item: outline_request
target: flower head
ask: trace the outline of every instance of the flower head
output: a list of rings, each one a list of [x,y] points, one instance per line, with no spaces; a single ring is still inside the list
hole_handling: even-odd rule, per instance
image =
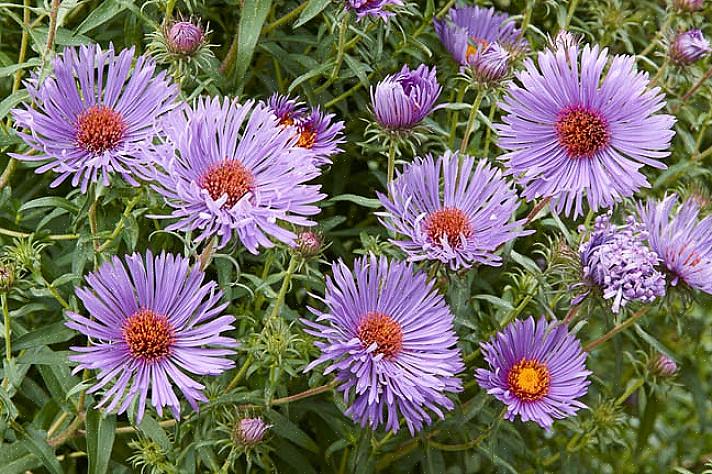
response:
[[[691,287],[712,294],[712,216],[708,216],[700,221],[698,217],[699,209],[697,203],[692,200],[685,201],[673,212],[677,199],[676,194],[664,198],[661,202],[650,200],[645,204],[639,206],[639,215],[648,232],[648,241],[651,247],[660,257],[664,266],[671,276],[671,284],[676,285],[680,280]]]
[[[85,192],[89,184],[100,181],[106,186],[110,184],[109,176],[118,172],[129,184],[137,184],[133,174],[143,167],[140,151],[154,138],[156,120],[173,107],[178,91],[164,72],[156,74],[155,62],[143,55],[134,62],[134,48],[123,50],[117,55],[111,45],[105,52],[97,45],[89,45],[76,48],[66,48],[63,53],[53,59],[53,74],[42,81],[36,74],[25,84],[32,102],[12,111],[16,127],[27,130],[17,134],[37,153],[32,155],[11,154],[21,160],[45,162],[35,173],[54,171],[59,174],[50,185],[54,187],[71,177],[71,183]]]
[[[135,254],[125,257],[125,263],[116,256],[86,277],[87,286],[76,289],[76,293],[89,313],[89,318],[69,311],[67,326],[91,338],[91,345],[71,348],[75,353],[68,358],[78,364],[73,373],[84,369],[99,370],[98,381],[88,392],[92,393],[108,386],[98,407],[108,404],[107,410],[123,413],[135,399],[138,403],[137,424],[143,416],[150,388],[152,393],[151,403],[161,415],[163,407],[169,407],[176,418],[180,416],[180,403],[172,387],[178,388],[194,410],[198,409],[198,401],[207,401],[202,392],[204,386],[190,378],[186,373],[198,375],[217,375],[234,366],[234,362],[226,358],[237,344],[235,340],[220,334],[232,329],[233,316],[222,315],[228,303],[220,304],[222,293],[214,282],[203,283],[205,275],[197,266],[191,266],[186,258],[169,254],[154,257],[149,250],[145,256]]]
[[[235,442],[245,447],[252,447],[262,442],[267,432],[272,426],[259,417],[255,417],[253,418],[242,418],[236,422],[233,435]]]
[[[306,112],[306,108],[302,102],[297,99],[282,95],[278,93],[275,93],[266,101],[270,109],[277,117],[281,126],[291,126],[303,119]]]
[[[321,252],[323,243],[323,237],[317,232],[309,230],[299,232],[295,241],[294,248],[298,254],[305,258],[313,257],[317,255]]]
[[[630,301],[638,301],[649,303],[665,294],[665,276],[656,269],[660,260],[657,254],[646,245],[647,233],[631,216],[625,226],[616,226],[610,223],[610,213],[602,216],[597,217],[594,230],[588,240],[582,244],[579,250],[584,279],[588,284],[597,286],[601,289],[604,299],[612,299],[612,310],[615,314]]]
[[[665,106],[664,96],[658,87],[650,88],[647,73],[635,72],[633,56],[614,56],[604,76],[604,68],[609,64],[607,51],[586,45],[579,59],[579,47],[575,45],[566,48],[548,49],[538,54],[538,67],[530,60],[525,60],[525,70],[516,74],[519,84],[511,83],[501,106],[504,112],[501,124],[496,125],[500,147],[509,151],[500,158],[524,188],[524,196],[529,200],[542,196],[553,197],[552,203],[554,211],[576,216],[583,213],[582,202],[585,196],[590,208],[595,211],[602,207],[608,207],[648,185],[647,178],[639,171],[645,164],[657,168],[666,168],[660,159],[668,156],[674,121],[674,116],[654,113]]]
[[[528,48],[528,43],[522,36],[514,21],[505,14],[497,12],[494,8],[487,9],[476,6],[463,6],[450,9],[446,18],[442,20],[434,20],[434,27],[442,43],[456,61],[463,66],[469,66],[476,62],[479,54],[485,51],[492,43],[497,43],[503,48],[511,52],[519,51]]]
[[[389,195],[377,195],[387,211],[380,214],[381,222],[390,230],[405,238],[392,241],[408,254],[409,260],[416,261],[428,259],[442,261],[453,269],[468,268],[475,262],[491,265],[499,265],[502,259],[494,253],[501,244],[531,232],[516,230],[523,222],[511,220],[519,204],[517,193],[502,176],[501,172],[491,167],[486,160],[480,160],[475,167],[475,159],[466,155],[459,161],[457,155],[448,151],[443,156],[436,158],[429,156],[417,159],[403,170],[389,186]]]
[[[691,12],[700,10],[704,8],[704,0],[673,0],[673,7],[681,11],[686,11]]]
[[[370,90],[371,102],[376,120],[383,128],[393,131],[408,130],[420,123],[424,118],[432,112],[435,104],[442,90],[436,76],[436,68],[429,69],[426,65],[421,65],[416,69],[411,71],[408,65],[404,65],[400,72],[385,78]]]
[[[355,420],[374,429],[385,422],[385,429],[395,432],[399,430],[399,415],[403,416],[411,435],[433,421],[428,409],[442,418],[444,410],[450,410],[455,405],[445,394],[462,390],[461,383],[456,376],[464,367],[453,328],[453,318],[443,298],[435,289],[424,273],[414,270],[413,265],[372,256],[355,260],[353,272],[342,262],[332,264],[333,278],[327,278],[325,299],[326,312],[310,309],[317,317],[317,323],[305,320],[306,332],[325,341],[315,343],[323,355],[308,366],[306,371],[324,362],[330,362],[324,373],[335,372],[346,403],[351,403],[346,413]]]
[[[569,333],[566,326],[557,322],[548,323],[543,317],[537,321],[531,317],[524,321],[517,319],[481,347],[488,369],[477,369],[475,377],[480,386],[507,406],[506,419],[513,421],[518,414],[523,421],[534,421],[544,428],[549,429],[555,420],[574,415],[579,408],[586,408],[578,399],[586,394],[590,383],[587,378],[590,373],[585,366],[586,355],[576,337]]]
[[[307,151],[313,163],[318,166],[331,163],[331,156],[332,156],[342,151],[339,145],[344,143],[343,135],[344,123],[341,121],[334,121],[335,115],[322,112],[318,106],[313,108],[295,123],[298,137],[297,146]]]
[[[204,44],[205,38],[205,33],[200,25],[187,21],[179,21],[173,23],[167,27],[165,34],[166,41],[169,48],[173,53],[191,56]]]
[[[650,367],[653,373],[658,376],[667,378],[672,377],[677,374],[678,370],[678,366],[676,362],[665,354],[659,353],[651,362]]]
[[[487,85],[496,84],[503,80],[509,73],[512,54],[497,43],[493,43],[487,47],[473,58],[471,64],[471,70],[475,81]]]
[[[159,169],[154,173],[155,189],[166,198],[169,205],[175,209],[172,214],[179,221],[168,226],[168,230],[199,231],[198,242],[214,236],[220,237],[219,247],[225,246],[235,234],[250,252],[257,253],[259,247],[273,247],[270,237],[290,245],[297,235],[280,225],[280,221],[300,226],[310,226],[314,224],[308,217],[319,213],[319,208],[314,204],[325,196],[319,193],[319,186],[304,184],[319,175],[306,151],[297,146],[293,130],[280,127],[275,116],[265,104],[256,104],[252,101],[241,104],[234,100],[206,99],[201,98],[191,107],[186,106],[168,115],[162,124],[164,143],[148,151],[158,159]]]
[[[355,12],[359,21],[365,17],[372,17],[386,20],[390,17],[395,15],[395,13],[387,9],[388,6],[403,6],[403,0],[346,0],[345,6],[346,10]]]
[[[669,54],[672,61],[679,66],[688,66],[706,57],[712,52],[712,48],[699,29],[693,29],[691,30],[677,33],[669,49]]]

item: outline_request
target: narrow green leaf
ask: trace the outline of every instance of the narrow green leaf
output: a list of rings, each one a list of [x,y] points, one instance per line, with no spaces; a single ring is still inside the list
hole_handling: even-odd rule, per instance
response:
[[[82,35],[109,21],[126,8],[122,3],[115,0],[105,0],[96,8],[91,11],[76,30],[76,33]]]
[[[21,212],[36,208],[51,207],[58,207],[73,213],[77,213],[79,210],[78,206],[64,198],[55,196],[49,196],[36,199],[24,203],[18,211]]]
[[[100,411],[95,409],[91,409],[87,411],[86,420],[86,431],[87,451],[89,463],[89,474],[102,474],[108,472],[109,461],[111,456],[115,433],[116,417],[112,415],[104,417]]]
[[[322,12],[331,2],[331,0],[309,0],[309,2],[305,8],[302,12],[299,18],[293,26],[294,29],[298,28],[312,19]]]
[[[235,75],[238,82],[242,82],[251,62],[255,48],[261,32],[264,23],[272,4],[272,0],[245,0],[243,6],[239,24],[238,41],[238,45],[235,69]]]
[[[352,194],[344,194],[333,197],[326,202],[331,203],[341,201],[348,201],[356,204],[363,207],[376,209],[382,207],[381,203],[378,199],[368,198]]]
[[[27,427],[26,430],[25,435],[28,442],[27,448],[41,460],[45,469],[54,474],[62,474],[63,470],[56,457],[53,450],[48,443],[44,433],[32,427]]]
[[[26,89],[21,89],[10,95],[0,102],[0,120],[4,119],[8,115],[9,111],[21,102],[28,99],[29,95]]]
[[[17,360],[17,364],[38,365],[65,366],[68,362],[69,351],[52,351],[46,348],[42,349],[44,350],[33,352],[28,352],[21,355]]]
[[[172,449],[172,445],[166,433],[156,420],[149,415],[146,414],[138,427],[143,433],[161,446],[164,450],[169,451]]]
[[[17,351],[25,349],[57,343],[66,341],[75,336],[75,332],[65,326],[64,322],[60,321],[32,331],[20,337],[12,343],[12,349]]]
[[[0,78],[9,76],[13,74],[18,70],[37,66],[41,64],[41,58],[32,58],[24,63],[14,64],[0,68]]]
[[[276,411],[270,411],[266,417],[273,423],[272,431],[282,437],[289,440],[301,447],[315,453],[319,452],[319,446],[305,433],[296,425],[287,418]]]
[[[28,450],[28,441],[20,441],[10,444],[3,444],[0,450],[0,464],[3,474],[22,474],[41,465],[40,459]]]

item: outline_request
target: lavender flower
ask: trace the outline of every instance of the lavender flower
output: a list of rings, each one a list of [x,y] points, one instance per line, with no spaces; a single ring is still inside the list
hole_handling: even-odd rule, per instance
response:
[[[136,425],[142,420],[150,388],[152,393],[151,402],[161,416],[163,407],[168,407],[177,419],[180,415],[180,403],[173,390],[173,384],[178,388],[194,410],[198,410],[198,401],[207,401],[202,392],[204,386],[187,376],[185,372],[197,375],[218,375],[234,366],[234,362],[225,358],[235,352],[236,341],[220,334],[233,329],[234,317],[222,314],[228,303],[220,304],[222,293],[214,282],[203,284],[205,275],[197,265],[191,267],[187,259],[169,254],[154,257],[149,250],[145,256],[135,254],[125,257],[125,264],[117,256],[86,277],[87,286],[75,290],[91,317],[68,312],[69,321],[65,324],[90,338],[92,345],[72,347],[74,353],[69,359],[79,363],[73,373],[86,369],[99,370],[98,381],[88,393],[108,387],[98,407],[108,404],[107,410],[122,413],[137,399]]]
[[[247,447],[252,447],[262,442],[267,432],[272,426],[259,417],[253,418],[243,418],[238,421],[235,426],[233,435],[236,442],[241,445]]]
[[[403,6],[403,0],[346,0],[345,8],[347,10],[355,12],[359,21],[365,17],[372,17],[386,20],[390,17],[396,15],[391,11],[387,10],[386,7],[391,6]]]
[[[631,301],[640,301],[644,303],[650,303],[665,294],[665,276],[655,269],[660,260],[657,254],[649,248],[645,242],[647,234],[643,227],[630,216],[625,226],[616,226],[610,223],[610,213],[596,218],[594,230],[588,240],[582,244],[579,250],[584,278],[588,285],[598,286],[602,291],[603,299],[612,299],[612,312],[616,313]]]
[[[712,294],[712,216],[708,216],[700,221],[698,217],[699,209],[696,201],[690,200],[683,203],[672,213],[678,198],[675,194],[664,198],[661,202],[650,200],[644,205],[639,205],[639,214],[648,231],[648,241],[651,247],[660,257],[666,269],[671,275],[671,284],[676,285],[680,280],[691,287]]]
[[[413,265],[372,256],[355,260],[353,272],[342,262],[332,264],[333,278],[327,278],[325,301],[327,313],[309,308],[317,317],[317,322],[303,320],[307,333],[326,341],[315,343],[323,354],[304,370],[309,370],[325,362],[331,362],[324,373],[335,372],[346,403],[351,402],[346,413],[363,426],[368,424],[373,430],[385,422],[385,429],[396,433],[399,428],[399,415],[403,416],[412,435],[433,421],[428,410],[443,418],[443,411],[452,409],[454,405],[445,393],[461,391],[461,382],[456,376],[464,367],[453,328],[453,317],[443,299],[423,272],[416,271]]]
[[[675,37],[669,49],[669,54],[672,62],[680,66],[688,66],[708,56],[712,52],[712,48],[699,29],[694,29],[687,31],[678,33]]]
[[[506,14],[497,12],[494,8],[487,9],[475,6],[452,7],[444,20],[434,20],[435,30],[444,46],[461,66],[469,66],[476,62],[479,53],[484,51],[493,43],[498,43],[503,48],[512,52],[523,50],[528,47],[528,42],[522,37],[522,33],[516,26],[515,22],[509,18]]]
[[[524,187],[524,196],[529,200],[542,196],[552,196],[553,209],[575,217],[583,213],[582,202],[585,195],[591,210],[607,207],[649,185],[647,178],[639,171],[645,164],[656,168],[666,168],[660,159],[668,156],[675,120],[673,116],[655,113],[666,105],[659,87],[649,88],[648,74],[634,71],[634,58],[629,56],[614,56],[605,76],[603,71],[608,62],[608,51],[586,45],[583,49],[579,65],[579,46],[573,45],[567,48],[548,49],[538,54],[538,67],[530,60],[525,60],[525,70],[516,74],[520,84],[511,83],[501,106],[504,111],[503,123],[496,125],[500,147],[509,151],[500,158]]]
[[[471,67],[472,74],[475,81],[487,85],[493,85],[498,83],[504,79],[509,73],[511,59],[512,55],[507,50],[496,43],[493,43],[475,56],[472,60]]]
[[[431,112],[442,90],[436,76],[436,68],[429,69],[426,65],[421,65],[416,69],[411,71],[408,65],[404,65],[400,72],[385,78],[370,90],[371,102],[376,120],[383,128],[393,131],[408,130],[420,123]]]
[[[675,361],[669,357],[664,354],[660,353],[651,361],[650,368],[654,374],[660,377],[666,378],[673,377],[678,371],[678,367]]]
[[[189,56],[194,54],[200,47],[204,45],[205,37],[205,33],[200,25],[197,25],[187,21],[180,21],[173,23],[170,27],[166,29],[165,34],[166,42],[170,51],[176,54],[180,54]]]
[[[275,93],[268,99],[267,104],[272,112],[277,116],[280,125],[285,126],[291,126],[303,119],[306,112],[306,108],[302,102],[297,99],[290,98],[289,96],[285,96],[278,93]]]
[[[577,409],[587,407],[577,399],[586,394],[590,383],[587,378],[591,373],[585,366],[586,355],[576,337],[569,333],[567,327],[557,322],[547,323],[543,317],[537,322],[531,317],[524,321],[516,320],[486,343],[481,344],[483,355],[490,369],[477,369],[475,377],[480,386],[507,406],[506,419],[513,421],[518,414],[523,421],[534,421],[548,430],[555,420],[575,415]]]
[[[704,8],[704,0],[673,0],[673,6],[678,10],[691,12],[700,10]]]
[[[382,223],[391,231],[404,236],[402,240],[392,241],[408,254],[409,261],[438,260],[447,264],[453,269],[468,268],[475,262],[496,266],[501,264],[501,258],[494,253],[502,244],[531,232],[516,230],[523,221],[510,222],[519,204],[518,197],[511,185],[502,177],[501,172],[491,167],[486,160],[480,160],[475,168],[475,159],[466,155],[459,160],[457,154],[449,152],[435,159],[429,155],[424,158],[418,158],[389,184],[389,197],[379,193],[378,197],[387,211],[379,214]]]
[[[178,91],[163,71],[156,75],[154,62],[146,56],[140,56],[132,67],[134,48],[123,50],[117,56],[112,45],[104,52],[97,44],[67,49],[53,60],[53,74],[42,81],[35,73],[26,85],[32,103],[12,111],[16,127],[28,130],[17,134],[37,153],[33,155],[11,154],[15,159],[46,162],[35,170],[39,174],[52,170],[60,175],[49,185],[54,188],[70,177],[73,186],[79,186],[85,193],[89,184],[100,181],[108,187],[110,174],[119,173],[129,184],[136,185],[135,172],[143,167],[140,151],[154,138],[156,119],[173,108]]]
[[[315,225],[306,217],[318,214],[319,208],[314,204],[325,196],[319,193],[320,186],[304,184],[319,175],[306,150],[297,147],[293,130],[280,127],[275,116],[265,104],[256,104],[252,101],[241,104],[234,100],[202,99],[196,101],[193,107],[184,107],[169,114],[162,124],[164,144],[152,148],[149,152],[158,162],[161,169],[156,171],[154,188],[167,199],[168,204],[175,209],[171,216],[178,219],[168,230],[199,231],[197,242],[216,236],[220,237],[218,247],[224,247],[235,233],[249,252],[257,253],[259,247],[273,247],[270,237],[290,245],[297,235],[280,225],[279,220],[301,226]]]
[[[317,166],[331,163],[331,157],[343,150],[338,146],[344,142],[343,135],[344,123],[341,121],[334,121],[335,114],[327,114],[321,111],[319,107],[315,107],[296,122],[298,138],[297,145],[307,151],[313,163]]]

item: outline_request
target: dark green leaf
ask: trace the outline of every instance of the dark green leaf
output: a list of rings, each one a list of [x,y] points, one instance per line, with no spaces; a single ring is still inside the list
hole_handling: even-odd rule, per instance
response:
[[[45,469],[54,474],[62,474],[63,470],[56,458],[53,450],[47,442],[46,433],[31,427],[26,428],[25,436],[28,442],[27,447],[31,452],[41,460]]]
[[[272,0],[245,0],[242,9],[239,25],[237,54],[235,68],[235,75],[238,82],[242,82],[251,62],[255,47],[259,38],[264,23],[272,4]]]
[[[100,411],[96,409],[88,409],[86,417],[86,430],[87,452],[89,463],[89,474],[102,474],[108,472],[108,468],[114,441],[116,420],[115,414],[104,417]]]

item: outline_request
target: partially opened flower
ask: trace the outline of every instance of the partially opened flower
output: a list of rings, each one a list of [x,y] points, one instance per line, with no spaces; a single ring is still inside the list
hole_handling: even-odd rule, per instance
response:
[[[333,278],[327,278],[325,298],[326,312],[310,309],[317,317],[316,323],[305,319],[306,332],[323,341],[315,342],[323,355],[307,366],[307,371],[325,362],[330,363],[324,373],[335,372],[339,390],[344,392],[344,400],[349,406],[346,413],[363,426],[368,425],[374,430],[384,423],[387,431],[398,432],[401,415],[412,435],[432,422],[432,413],[443,419],[443,412],[455,406],[446,394],[462,390],[461,382],[456,376],[464,367],[453,327],[453,317],[443,298],[434,288],[425,273],[415,270],[413,265],[372,256],[355,260],[353,272],[342,262],[332,264]]]
[[[573,416],[581,408],[586,408],[578,399],[586,394],[590,383],[587,378],[591,373],[585,366],[586,354],[577,338],[569,333],[566,326],[556,321],[548,323],[543,317],[536,322],[532,316],[525,320],[515,320],[488,342],[481,344],[483,356],[489,367],[477,369],[475,377],[481,387],[507,406],[505,418],[512,421],[518,416],[524,421],[534,421],[542,427],[549,429],[555,420]]]
[[[117,55],[112,45],[104,52],[97,44],[67,49],[52,60],[53,73],[42,81],[35,73],[26,85],[32,103],[12,111],[16,128],[25,130],[17,133],[36,154],[11,154],[16,159],[45,162],[35,172],[55,171],[58,175],[49,186],[55,187],[70,178],[72,186],[79,186],[84,193],[91,183],[99,182],[108,187],[111,174],[118,173],[130,184],[137,184],[134,176],[137,169],[143,169],[141,151],[154,137],[156,120],[173,108],[178,91],[163,71],[157,74],[154,61],[144,55],[134,61],[134,48],[123,50]]]
[[[669,195],[661,201],[650,200],[645,204],[639,206],[639,214],[648,231],[648,240],[651,247],[660,257],[666,270],[671,274],[671,285],[676,285],[680,281],[693,288],[712,294],[712,216],[708,216],[701,220],[698,219],[699,209],[698,204],[692,200],[688,200],[676,207],[677,195]]]
[[[403,237],[392,241],[406,252],[410,261],[438,260],[454,269],[468,268],[475,263],[499,265],[502,259],[494,253],[504,243],[531,232],[518,230],[523,221],[511,221],[519,205],[517,193],[502,176],[501,172],[490,166],[484,158],[475,165],[475,159],[466,155],[459,160],[457,155],[448,151],[442,157],[434,158],[430,155],[416,160],[405,168],[389,186],[389,195],[378,194],[379,199],[387,211],[379,214],[381,221],[389,230]]]
[[[73,312],[67,312],[69,320],[66,325],[90,338],[90,345],[73,347],[69,359],[79,364],[73,373],[86,369],[99,371],[98,381],[88,392],[92,393],[104,389],[103,396],[98,406],[121,414],[137,401],[136,425],[142,420],[150,388],[150,402],[161,416],[163,407],[168,407],[177,419],[180,415],[180,402],[174,391],[177,387],[193,409],[198,411],[198,401],[207,401],[202,391],[205,387],[187,375],[218,375],[234,366],[234,362],[226,358],[234,353],[235,340],[220,334],[233,329],[234,317],[222,314],[228,303],[220,303],[222,293],[214,282],[204,283],[205,274],[195,265],[191,266],[186,258],[167,254],[154,257],[149,250],[145,256],[137,254],[126,256],[124,261],[115,256],[86,277],[87,286],[75,290],[90,316],[83,316]]]
[[[403,6],[403,0],[345,0],[345,7],[347,10],[355,12],[359,21],[365,17],[371,17],[386,20],[395,14],[394,12],[390,11],[389,6]]]
[[[586,45],[579,57],[580,48],[574,45],[541,51],[538,55],[538,68],[532,60],[525,60],[525,69],[516,74],[519,83],[511,83],[501,106],[504,112],[501,124],[495,125],[499,136],[499,146],[508,151],[501,159],[524,188],[524,195],[529,201],[538,197],[552,197],[553,210],[575,217],[583,213],[583,199],[587,199],[590,209],[606,208],[650,185],[640,169],[646,165],[658,168],[666,168],[661,159],[668,156],[675,118],[670,115],[656,113],[666,105],[659,87],[649,87],[648,74],[634,70],[635,57],[617,55],[609,62],[607,51]]]
[[[699,29],[694,29],[687,31],[678,33],[674,38],[669,50],[669,54],[672,62],[680,66],[688,66],[708,56],[712,51],[710,44]]]
[[[410,130],[418,124],[433,111],[434,106],[442,90],[436,76],[436,68],[429,69],[426,65],[421,65],[413,71],[405,64],[399,73],[387,76],[370,90],[371,102],[376,120],[386,130],[393,131]]]
[[[280,125],[285,126],[291,126],[300,121],[305,116],[306,108],[302,102],[297,99],[277,93],[275,93],[266,101],[271,111],[277,116]]]
[[[233,438],[236,443],[245,447],[252,447],[262,442],[264,439],[267,432],[272,426],[264,421],[261,417],[254,417],[250,418],[243,418],[237,421],[234,427]]]
[[[167,199],[168,204],[175,209],[171,216],[178,219],[167,230],[198,231],[198,242],[216,236],[220,238],[218,245],[223,248],[235,234],[250,252],[257,253],[259,247],[273,247],[271,238],[291,245],[297,235],[280,223],[308,226],[315,224],[307,218],[320,212],[316,203],[324,197],[319,186],[305,184],[319,174],[306,150],[297,146],[293,129],[281,127],[276,117],[265,104],[256,104],[252,101],[241,104],[234,100],[206,99],[201,98],[191,107],[186,106],[169,114],[162,124],[164,143],[148,151],[159,161],[154,188]]]
[[[650,361],[650,368],[653,373],[654,374],[660,377],[667,378],[672,377],[677,374],[678,370],[678,366],[676,362],[665,354],[659,353]]]
[[[471,69],[474,80],[479,83],[487,85],[495,85],[502,81],[509,73],[512,54],[497,43],[493,43],[476,55],[471,62]]]
[[[335,115],[322,112],[318,106],[312,108],[301,117],[296,123],[298,138],[297,145],[307,151],[314,164],[318,166],[331,163],[331,157],[343,150],[338,146],[344,142],[343,135],[344,123],[341,121],[335,121]]]

